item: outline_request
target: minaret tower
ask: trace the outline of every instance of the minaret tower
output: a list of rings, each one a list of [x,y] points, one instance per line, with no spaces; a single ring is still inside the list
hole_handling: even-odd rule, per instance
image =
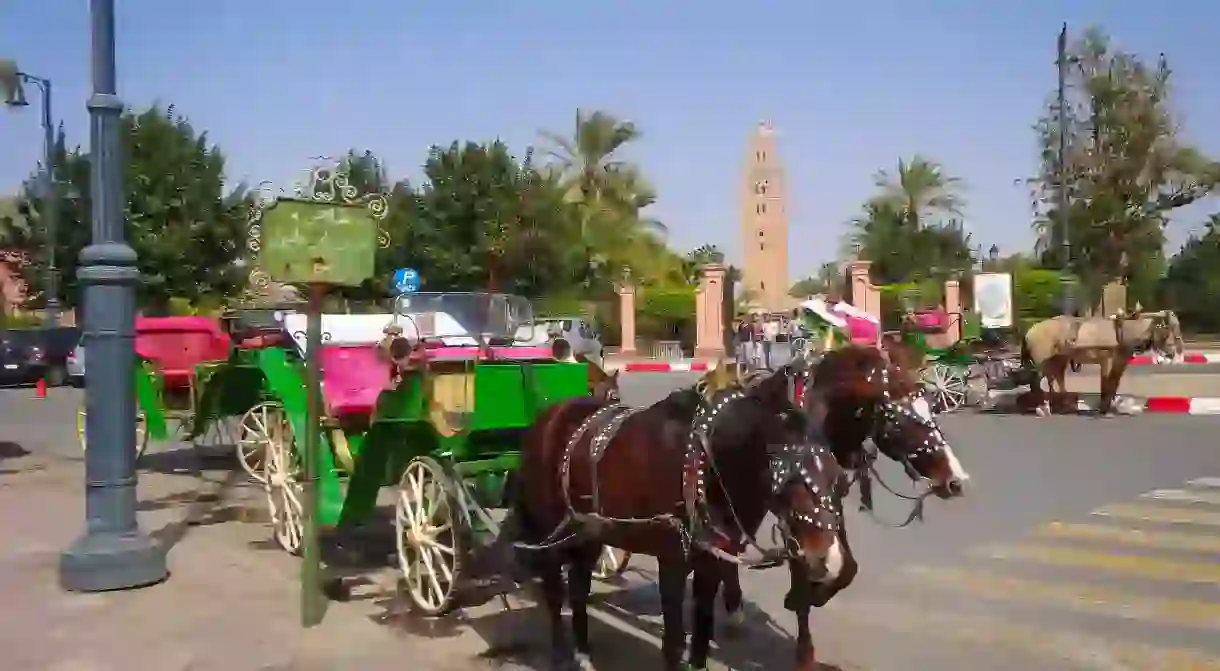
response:
[[[743,286],[750,294],[752,307],[766,311],[780,311],[788,309],[792,301],[788,296],[788,244],[789,236],[786,206],[786,191],[783,170],[777,156],[774,130],[769,122],[760,123],[750,140],[743,183],[742,212],[741,223],[744,255]]]

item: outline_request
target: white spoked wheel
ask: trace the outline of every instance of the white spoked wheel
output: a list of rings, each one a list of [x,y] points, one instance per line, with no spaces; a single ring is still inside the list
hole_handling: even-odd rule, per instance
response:
[[[262,483],[264,479],[264,464],[271,442],[291,442],[291,426],[282,404],[275,402],[262,402],[249,410],[241,417],[238,438],[236,445],[236,453],[240,466],[256,481]]]
[[[603,549],[598,561],[594,568],[593,576],[599,580],[608,581],[621,576],[626,571],[633,553],[622,551],[607,545]]]
[[[395,509],[396,542],[400,566],[405,579],[405,592],[414,610],[429,616],[443,615],[454,607],[457,584],[462,564],[465,523],[454,492],[456,485],[435,459],[419,457],[409,463],[401,479]]]
[[[267,443],[263,459],[263,472],[262,481],[267,498],[274,538],[280,547],[291,554],[299,554],[302,548],[304,529],[304,489],[302,481],[303,470],[301,460],[290,431],[275,434],[273,429],[273,439]],[[282,428],[287,424],[286,420],[283,424],[274,425]]]
[[[966,373],[962,368],[938,362],[934,362],[924,369],[921,375],[923,385],[935,412],[940,413],[950,412],[961,407],[966,403],[968,387]]]
[[[149,439],[147,429],[147,421],[144,414],[137,410],[135,430],[136,435],[135,440],[135,446],[136,459],[139,460],[146,451]],[[83,407],[78,410],[77,417],[77,429],[78,437],[82,451],[86,451],[88,446],[86,435],[86,411]]]

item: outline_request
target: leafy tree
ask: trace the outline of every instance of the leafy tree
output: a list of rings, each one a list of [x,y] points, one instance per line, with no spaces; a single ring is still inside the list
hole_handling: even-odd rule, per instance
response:
[[[1220,332],[1220,213],[1209,218],[1202,235],[1192,235],[1177,254],[1169,261],[1167,274],[1162,282],[1161,290],[1164,301],[1179,314],[1184,324],[1196,331],[1212,333]]]
[[[243,188],[228,192],[224,185],[224,158],[222,152],[170,107],[152,107],[139,114],[127,112],[120,118],[126,197],[124,209],[127,242],[136,250],[144,280],[138,292],[143,304],[167,305],[170,295],[194,302],[206,296],[229,295],[244,282],[244,271],[235,263],[243,254],[249,201]],[[92,204],[90,194],[91,168],[88,155],[79,149],[67,150],[62,131],[56,145],[58,183],[55,190],[60,198],[58,238],[55,243],[63,299],[69,306],[77,303],[76,267],[80,250],[90,242]],[[42,290],[47,247],[44,228],[39,224],[23,239],[12,225],[0,230],[5,243],[26,245],[32,261],[27,267],[28,282]],[[20,197],[27,205],[35,222],[42,216],[37,180],[33,177],[23,185]]]
[[[794,283],[789,292],[790,297],[803,299],[811,295],[832,293],[841,287],[843,279],[839,264],[832,262],[822,263],[815,275],[804,278]]]
[[[1066,103],[1061,111],[1056,102],[1050,103],[1035,127],[1041,153],[1041,170],[1031,181],[1039,254],[1050,267],[1067,267],[1081,277],[1090,296],[1099,297],[1101,286],[1114,279],[1131,283],[1133,297],[1148,301],[1148,293],[1163,269],[1164,230],[1172,211],[1206,196],[1220,180],[1220,167],[1180,137],[1180,125],[1171,105],[1171,70],[1163,56],[1152,66],[1133,54],[1116,49],[1101,30],[1093,28],[1065,47],[1068,61]],[[1057,208],[1057,192],[1061,179],[1068,197],[1067,223],[1072,259],[1061,258],[1061,215]],[[1066,148],[1062,170],[1058,164],[1059,127],[1064,129]]]
[[[584,255],[575,253],[578,232],[573,208],[564,202],[564,193],[557,180],[536,170],[529,155],[519,163],[499,141],[486,145],[453,142],[448,148],[433,147],[424,168],[426,181],[415,189],[404,183],[397,186],[388,225],[396,241],[386,258],[391,267],[409,266],[419,269],[427,290],[473,290],[491,287],[532,296],[570,287],[580,270]]]
[[[861,215],[851,222],[849,238],[861,257],[872,261],[871,273],[875,281],[882,284],[902,283],[969,269],[973,263],[970,235],[964,232],[960,220],[943,218],[959,211],[962,203],[955,191],[958,180],[949,176],[933,162],[917,156],[909,162],[899,160],[899,171],[892,177],[883,172],[879,173],[876,180],[880,193],[865,203]]]
[[[656,194],[636,166],[622,159],[623,150],[641,135],[634,123],[620,120],[602,110],[588,113],[577,109],[574,127],[570,136],[549,132],[541,133],[550,146],[551,169],[559,175],[566,201],[575,205],[579,214],[579,239],[584,245],[590,271],[586,284],[605,284],[616,277],[623,266],[631,267],[630,256],[656,247],[655,242],[668,234],[665,225],[644,215],[644,210],[656,200]]]

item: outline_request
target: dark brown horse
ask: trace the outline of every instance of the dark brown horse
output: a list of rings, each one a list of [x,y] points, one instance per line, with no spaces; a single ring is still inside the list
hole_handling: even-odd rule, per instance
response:
[[[663,654],[666,669],[680,668],[686,643],[682,612],[687,574],[694,570],[694,615],[691,662],[696,668],[705,668],[712,632],[715,594],[722,578],[722,561],[751,540],[769,511],[781,521],[790,558],[804,566],[810,580],[833,583],[851,560],[838,541],[841,511],[835,496],[842,474],[828,451],[804,443],[805,420],[788,399],[788,373],[776,374],[747,391],[731,390],[704,394],[694,389],[678,391],[651,407],[635,410],[582,398],[557,405],[540,417],[523,444],[515,510],[527,558],[541,572],[543,593],[551,621],[552,653],[557,663],[586,662],[590,650],[586,605],[593,568],[604,544],[657,557],[664,623]],[[569,647],[561,618],[564,590],[562,568],[569,566],[567,589],[576,649]]]
[[[910,477],[927,481],[931,492],[944,499],[962,495],[968,477],[937,424],[915,378],[912,352],[899,344],[884,350],[861,346],[848,346],[827,352],[812,371],[797,372],[798,384],[803,390],[801,402],[811,433],[810,440],[830,445],[837,462],[848,471],[854,471],[862,489],[862,498],[871,499],[869,472],[872,458],[864,443],[869,438],[883,454],[903,464]],[[809,626],[810,608],[822,606],[854,580],[857,566],[851,561],[834,581],[826,583],[810,582],[801,563],[789,562],[793,583],[784,605],[797,614],[797,664],[800,669],[816,669],[816,657]],[[726,563],[721,567],[724,584],[724,603],[731,623],[740,626],[742,594],[737,567]],[[838,540],[848,556],[852,556],[845,526],[840,527]]]

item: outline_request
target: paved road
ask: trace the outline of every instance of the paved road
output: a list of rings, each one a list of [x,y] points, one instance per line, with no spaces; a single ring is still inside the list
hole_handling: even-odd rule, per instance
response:
[[[815,638],[822,659],[844,669],[902,670],[919,669],[1081,669],[1149,671],[1220,669],[1220,567],[1220,445],[1214,440],[1220,421],[1209,417],[1149,416],[1117,419],[1006,417],[963,415],[943,419],[944,428],[974,478],[968,499],[930,504],[925,524],[901,530],[887,529],[850,510],[848,524],[862,572],[855,584],[815,617]],[[595,659],[600,669],[632,669],[655,658],[656,597],[647,579],[648,562],[638,561],[645,574],[632,576],[620,589],[606,589],[596,614]],[[753,610],[747,634],[722,646],[719,659],[732,668],[786,667],[789,663],[791,619],[782,606],[787,574],[780,570],[748,574],[743,582]],[[25,449],[78,457],[72,420],[79,392],[55,389],[47,400],[32,401],[28,390],[0,390],[0,445],[17,442]],[[471,610],[460,648],[474,655],[493,642],[502,646],[505,630],[539,641],[540,626],[524,631],[490,605]],[[628,402],[649,403],[696,376],[639,374],[623,377]],[[906,508],[882,496],[878,515],[889,520],[901,520]],[[421,628],[407,620],[399,624],[412,639]],[[894,468],[882,473],[901,483]]]
[[[945,417],[943,426],[975,480],[967,500],[931,503],[925,524],[897,531],[853,512],[848,523],[863,572],[855,584],[815,617],[815,635],[822,657],[846,669],[1024,669],[1175,670],[1220,669],[1220,568],[1214,560],[1220,552],[1220,444],[1214,439],[1220,420],[1205,417],[1149,416],[1116,419],[961,416]],[[774,639],[773,629],[791,630],[790,617],[781,607],[788,577],[780,570],[746,575],[745,590],[758,608],[748,650],[780,650],[774,663],[783,663],[791,644]],[[653,598],[650,587],[611,599],[635,610]],[[907,509],[894,499],[882,499],[878,514],[889,521],[901,521]],[[628,393],[657,395],[653,381],[635,380],[645,388]],[[743,649],[730,645],[722,654],[735,658]],[[900,483],[901,475],[891,467],[883,473]]]

